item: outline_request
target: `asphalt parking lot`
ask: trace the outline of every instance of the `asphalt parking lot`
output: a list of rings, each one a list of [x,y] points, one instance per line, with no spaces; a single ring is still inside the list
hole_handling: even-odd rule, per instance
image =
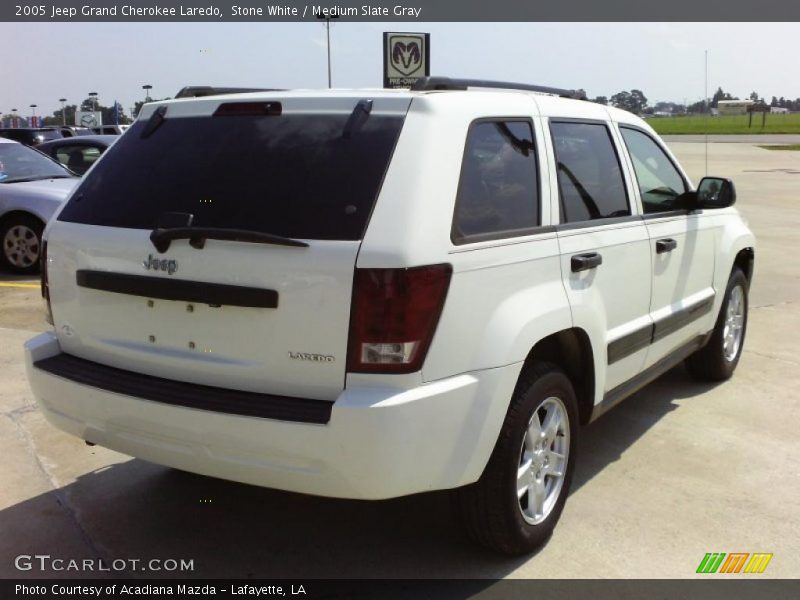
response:
[[[84,443],[49,426],[35,407],[23,373],[22,343],[45,326],[37,282],[0,275],[0,577],[43,577],[54,572],[16,571],[13,558],[24,553],[67,558],[101,557],[105,559],[158,558],[194,559],[194,572],[175,574],[203,577],[295,577],[690,578],[706,552],[769,552],[775,555],[762,577],[797,577],[800,573],[800,360],[800,262],[795,261],[800,220],[800,152],[767,151],[747,143],[716,143],[708,145],[708,174],[735,178],[740,209],[759,238],[747,338],[739,369],[731,381],[715,386],[696,384],[679,366],[583,431],[573,491],[552,540],[534,556],[512,559],[495,556],[469,543],[459,529],[446,492],[371,503],[324,499],[268,490],[178,472]],[[695,182],[705,173],[705,145],[680,141],[669,143]],[[80,573],[59,571],[58,576],[80,577]]]

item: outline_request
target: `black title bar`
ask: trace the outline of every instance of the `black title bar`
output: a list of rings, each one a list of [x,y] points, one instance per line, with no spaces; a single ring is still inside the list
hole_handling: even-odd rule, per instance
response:
[[[775,22],[800,21],[800,3],[795,0],[725,0],[671,0],[667,2],[634,2],[630,0],[530,0],[343,0],[327,3],[318,3],[289,0],[278,2],[262,0],[17,0],[0,3],[0,21],[12,22],[266,22],[309,21],[328,17],[342,21],[407,22],[726,22]]]
[[[0,598],[9,599],[35,598],[39,600],[108,600],[121,599],[174,600],[180,598],[226,598],[234,600],[284,598],[296,600],[350,600],[355,599],[406,600],[457,600],[471,598],[478,600],[557,600],[564,598],[572,600],[640,600],[644,598],[661,598],[665,600],[729,600],[733,598],[746,598],[750,600],[765,600],[797,598],[800,591],[800,580],[728,579],[711,577],[700,580],[565,580],[552,579],[530,580],[446,580],[317,580],[257,579],[235,580],[203,579],[190,580],[118,579],[0,580]]]

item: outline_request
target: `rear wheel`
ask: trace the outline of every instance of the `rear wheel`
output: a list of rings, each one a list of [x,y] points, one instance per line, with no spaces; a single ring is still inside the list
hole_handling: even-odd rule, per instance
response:
[[[696,378],[707,381],[722,381],[731,377],[740,359],[746,331],[748,308],[748,282],[743,272],[738,268],[734,268],[728,283],[720,312],[709,342],[686,360],[687,369]]]
[[[570,379],[556,366],[545,362],[528,368],[521,377],[492,455],[479,481],[458,491],[459,508],[470,536],[484,546],[509,554],[522,554],[534,550],[549,538],[561,514],[571,483],[578,425],[576,397]]]
[[[44,224],[34,216],[24,215],[13,215],[4,221],[0,227],[0,244],[2,244],[2,253],[0,253],[0,262],[14,273],[23,274],[36,274],[39,269],[39,259],[41,251],[41,240]]]

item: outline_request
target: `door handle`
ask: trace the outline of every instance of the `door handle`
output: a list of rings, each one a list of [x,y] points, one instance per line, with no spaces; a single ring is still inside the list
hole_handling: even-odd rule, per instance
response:
[[[671,238],[666,238],[657,240],[656,245],[656,250],[657,254],[669,252],[673,250],[677,247],[677,241]]]
[[[572,272],[579,272],[595,268],[602,264],[602,256],[596,252],[589,253],[571,256],[571,268]]]

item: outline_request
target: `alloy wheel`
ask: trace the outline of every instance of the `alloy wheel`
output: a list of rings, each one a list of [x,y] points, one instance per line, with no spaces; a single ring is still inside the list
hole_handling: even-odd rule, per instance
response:
[[[3,240],[3,248],[4,254],[8,262],[14,267],[25,269],[31,266],[38,260],[40,251],[40,242],[35,231],[25,225],[14,225],[6,233]]]
[[[522,443],[517,474],[517,495],[519,508],[525,521],[533,525],[539,524],[547,518],[558,500],[564,482],[568,460],[570,436],[568,414],[563,401],[556,397],[547,397],[533,413],[526,429]]]

